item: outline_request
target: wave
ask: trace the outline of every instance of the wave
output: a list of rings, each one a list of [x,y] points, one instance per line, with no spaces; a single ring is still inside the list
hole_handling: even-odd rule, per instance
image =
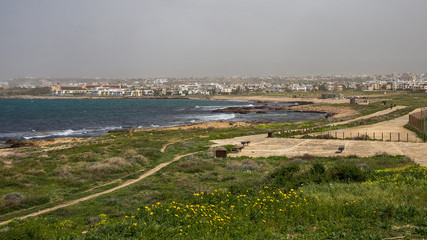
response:
[[[233,113],[229,113],[231,114],[222,113],[224,114],[218,114],[203,116],[198,116],[197,118],[203,122],[212,121],[229,120],[234,118],[237,116]]]
[[[243,105],[235,105],[219,106],[195,106],[196,109],[209,110],[223,109],[233,107],[252,107],[255,105],[251,104],[243,104],[245,105],[241,104]]]
[[[110,130],[120,129],[123,127],[119,126],[120,127],[109,127],[89,129],[82,129],[74,130],[70,129],[53,131],[44,131],[40,132],[36,131],[26,132],[2,133],[0,135],[0,139],[22,139],[26,140],[37,139],[45,139],[59,137],[85,137],[98,136],[102,135],[106,133]]]

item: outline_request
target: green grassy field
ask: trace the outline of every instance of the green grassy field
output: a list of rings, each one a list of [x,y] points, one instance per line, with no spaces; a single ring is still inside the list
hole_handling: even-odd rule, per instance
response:
[[[85,239],[115,239],[119,238],[150,239],[168,239],[172,238],[193,239],[205,238],[210,239],[224,238],[229,239],[270,239],[294,237],[305,239],[381,239],[387,237],[403,236],[421,240],[426,231],[426,205],[423,199],[427,198],[427,169],[416,165],[403,156],[379,156],[368,158],[349,157],[343,158],[319,158],[307,155],[290,159],[283,157],[257,158],[236,158],[214,159],[211,153],[204,152],[197,155],[188,157],[170,166],[146,180],[111,194],[56,211],[39,218],[13,222],[7,227],[7,231],[0,231],[0,237],[8,239],[42,238]]]
[[[153,175],[132,185],[102,196],[32,218],[13,221],[7,225],[0,226],[0,239],[182,239],[356,239],[410,238],[421,239],[426,235],[427,168],[418,166],[404,156],[392,156],[380,155],[368,158],[346,157],[325,158],[308,155],[291,158],[282,157],[254,158],[245,157],[217,159],[209,148],[211,139],[226,138],[284,130],[317,127],[328,122],[323,120],[318,121],[265,123],[247,127],[235,127],[224,129],[205,129],[137,132],[131,133],[116,133],[78,143],[19,149],[12,155],[0,160],[0,220],[4,221],[71,200],[109,189],[122,183],[126,180],[136,178],[158,164],[170,161],[174,156],[190,153],[195,153],[169,165]],[[379,103],[368,107],[358,106],[358,111],[363,115],[384,109]],[[400,116],[406,112],[397,112],[382,119],[372,119],[370,123]],[[159,151],[169,143],[164,152]]]

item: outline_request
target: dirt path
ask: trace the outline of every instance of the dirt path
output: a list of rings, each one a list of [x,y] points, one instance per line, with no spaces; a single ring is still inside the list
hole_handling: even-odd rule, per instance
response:
[[[174,157],[171,161],[160,164],[143,174],[138,178],[129,180],[120,185],[102,192],[97,193],[93,194],[77,199],[49,208],[42,210],[29,214],[16,218],[18,219],[23,219],[36,216],[56,210],[62,208],[70,206],[81,202],[89,200],[99,196],[104,195],[123,188],[133,184],[152,175],[170,164],[186,156],[192,155],[198,152],[181,155]],[[0,222],[0,226],[6,224],[10,222],[10,220]]]
[[[389,113],[393,112],[400,109],[406,108],[406,106],[397,106],[392,109],[389,108],[381,111],[376,112],[372,114],[367,115],[345,121],[328,124],[328,126],[331,125],[331,126],[342,125],[357,121],[365,119],[367,119],[378,116],[385,115]]]
[[[183,140],[179,139],[181,140],[176,140],[169,142],[164,145],[160,151],[160,152],[164,153],[166,148],[168,147],[168,146],[181,141],[185,141],[189,139],[181,139]]]
[[[330,133],[333,135],[337,132],[337,136],[341,137],[343,133],[347,137],[354,137],[360,134],[367,134],[370,138],[374,139],[383,140],[387,140],[398,141],[423,142],[423,140],[418,137],[415,133],[403,127],[408,123],[409,114],[387,121],[385,121],[370,125],[365,125],[337,130]],[[412,113],[420,111],[418,108],[410,113]],[[336,124],[341,124],[340,122]]]

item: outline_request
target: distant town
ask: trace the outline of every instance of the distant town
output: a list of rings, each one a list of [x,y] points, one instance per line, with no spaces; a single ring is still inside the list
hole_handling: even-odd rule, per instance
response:
[[[400,73],[392,74],[362,75],[315,75],[293,76],[269,76],[247,77],[238,76],[218,78],[32,78],[28,77],[12,79],[0,82],[0,89],[6,90],[11,89],[22,89],[49,88],[51,96],[111,96],[132,97],[155,96],[179,96],[202,95],[224,95],[254,93],[306,92],[311,91],[328,91],[337,92],[349,90],[368,91],[418,91],[427,92],[427,74]]]

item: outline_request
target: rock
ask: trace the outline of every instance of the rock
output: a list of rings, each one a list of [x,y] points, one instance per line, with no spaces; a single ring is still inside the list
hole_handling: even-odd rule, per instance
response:
[[[34,142],[32,141],[13,140],[9,140],[4,144],[9,145],[9,148],[15,148],[24,147],[35,146]]]

